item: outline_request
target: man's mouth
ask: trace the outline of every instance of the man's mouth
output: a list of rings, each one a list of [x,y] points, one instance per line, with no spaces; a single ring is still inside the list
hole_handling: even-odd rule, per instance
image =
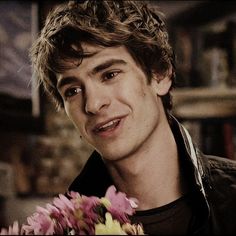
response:
[[[97,133],[108,131],[114,130],[119,124],[121,119],[115,119],[113,120],[112,120],[104,124],[98,125],[95,127],[94,132]]]

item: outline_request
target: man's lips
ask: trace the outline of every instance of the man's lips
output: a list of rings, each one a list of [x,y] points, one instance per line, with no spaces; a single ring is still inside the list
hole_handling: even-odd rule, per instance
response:
[[[108,132],[114,129],[118,126],[120,122],[124,117],[115,117],[117,118],[112,118],[107,120],[103,122],[98,123],[92,130],[93,130],[93,132],[98,134],[99,133],[106,132],[106,131]]]

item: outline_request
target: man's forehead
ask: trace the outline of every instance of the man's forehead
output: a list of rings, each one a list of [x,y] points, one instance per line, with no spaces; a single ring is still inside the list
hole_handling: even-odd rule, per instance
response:
[[[105,48],[101,46],[96,44],[92,44],[84,42],[81,42],[79,46],[75,44],[72,44],[71,46],[74,50],[79,51],[82,49],[84,54],[96,54],[104,49]]]
[[[98,54],[106,54],[113,53],[116,51],[119,51],[118,55],[122,51],[126,53],[128,53],[128,51],[124,45],[120,45],[107,47],[101,45],[84,42],[81,42],[79,46],[75,44],[72,45],[72,48],[75,50],[81,51],[82,48],[82,53],[83,53],[85,57],[89,57]],[[116,54],[112,54],[114,55]]]
[[[104,46],[95,45],[87,43],[83,43],[79,47],[73,44],[74,50],[83,50],[82,54],[84,54],[84,56],[78,66],[76,62],[76,60],[67,61],[68,68],[72,67],[71,68],[71,69],[66,70],[61,73],[57,73],[57,78],[61,78],[70,76],[71,70],[72,70],[76,68],[87,73],[88,74],[95,74],[104,70],[114,65],[125,65],[129,64],[133,60],[131,56],[125,46],[103,47]]]

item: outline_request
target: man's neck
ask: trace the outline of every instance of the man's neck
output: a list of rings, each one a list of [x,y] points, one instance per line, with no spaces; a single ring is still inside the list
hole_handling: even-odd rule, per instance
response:
[[[177,199],[182,196],[185,191],[185,187],[181,177],[177,147],[173,134],[168,124],[160,127],[158,131],[152,138],[149,143],[137,152],[117,163],[106,163],[109,171],[118,189],[124,192],[130,197],[138,198],[139,204],[138,210],[142,210],[154,208],[164,205]]]

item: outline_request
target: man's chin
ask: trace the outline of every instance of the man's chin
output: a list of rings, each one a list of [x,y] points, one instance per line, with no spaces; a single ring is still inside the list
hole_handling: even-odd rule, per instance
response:
[[[127,158],[129,155],[122,150],[121,152],[121,150],[114,152],[114,150],[112,151],[107,151],[99,152],[99,153],[105,162],[118,162],[123,160]]]

